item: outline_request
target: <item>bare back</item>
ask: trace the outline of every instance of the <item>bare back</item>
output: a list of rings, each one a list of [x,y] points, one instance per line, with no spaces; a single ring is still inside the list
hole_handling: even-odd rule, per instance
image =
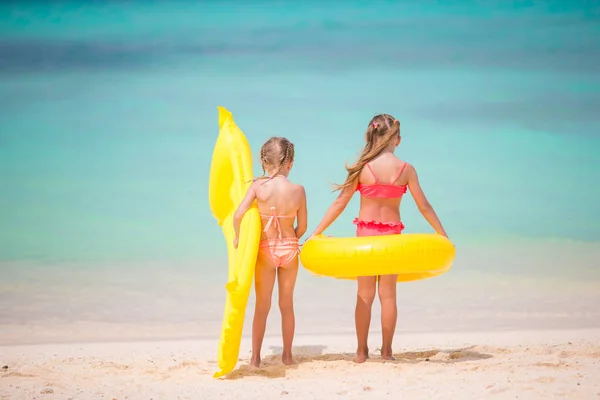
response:
[[[284,237],[296,237],[296,232],[294,225],[295,219],[305,200],[304,194],[304,190],[302,186],[291,182],[284,176],[277,176],[271,179],[260,179],[255,182],[257,203],[258,209],[261,216],[263,231],[261,240],[278,238],[279,233],[278,229],[267,229],[266,233],[264,231],[270,217],[274,215],[279,216],[278,221],[281,232]]]
[[[359,184],[366,185],[380,184],[387,185],[395,185],[400,186],[408,184],[408,174],[405,162],[399,159],[392,153],[384,153],[369,163],[361,172],[359,179]],[[396,198],[376,198],[361,196],[360,204],[359,219],[364,220],[399,222],[401,221],[400,212],[400,208],[402,197]]]

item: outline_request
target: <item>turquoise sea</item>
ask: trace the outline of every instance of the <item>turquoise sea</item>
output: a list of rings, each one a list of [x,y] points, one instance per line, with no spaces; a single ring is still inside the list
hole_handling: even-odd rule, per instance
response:
[[[210,160],[217,133],[217,104],[229,109],[256,153],[268,136],[286,136],[296,144],[296,162],[290,178],[306,186],[309,205],[309,231],[316,225],[335,196],[329,184],[344,180],[344,162],[354,160],[362,147],[367,123],[375,113],[390,113],[401,121],[403,139],[398,155],[416,166],[424,189],[458,250],[455,266],[446,276],[408,286],[406,296],[419,294],[425,286],[469,304],[490,299],[488,284],[506,282],[509,288],[523,287],[495,307],[506,315],[508,308],[528,313],[508,321],[534,321],[545,303],[554,313],[565,298],[581,301],[563,313],[581,312],[585,321],[600,320],[592,304],[600,294],[600,5],[587,1],[390,1],[303,2],[267,1],[185,1],[5,2],[0,5],[0,326],[25,341],[58,340],[76,324],[106,324],[113,337],[217,334],[225,292],[226,252],[221,230],[209,212],[207,191]],[[353,284],[315,278],[302,271],[297,290],[298,312],[309,320],[313,312],[301,304],[342,286],[339,305],[347,314],[340,323],[352,331]],[[447,299],[441,294],[409,329],[453,329],[452,322],[434,323]],[[337,236],[352,236],[359,203],[356,198],[328,233]],[[404,202],[402,213],[407,232],[431,232],[410,198]],[[522,297],[546,281],[561,283],[542,300]],[[110,324],[149,323],[127,335]],[[552,315],[557,327],[573,323]],[[475,322],[453,328],[476,329]]]

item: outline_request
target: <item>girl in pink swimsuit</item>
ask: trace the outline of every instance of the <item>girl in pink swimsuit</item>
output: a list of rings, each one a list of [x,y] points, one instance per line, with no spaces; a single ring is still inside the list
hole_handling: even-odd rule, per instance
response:
[[[255,271],[255,282],[256,302],[252,330],[252,353],[251,364],[258,367],[261,361],[260,352],[265,332],[268,314],[270,310],[272,294],[276,277],[278,282],[279,304],[282,320],[283,351],[281,360],[287,365],[292,363],[292,344],[295,328],[295,319],[293,305],[293,295],[298,269],[299,239],[307,230],[307,214],[306,197],[304,187],[293,183],[287,178],[294,162],[294,145],[284,137],[272,137],[261,148],[260,158],[263,170],[263,176],[254,180],[234,215],[234,228],[235,234],[234,245],[237,249],[241,220],[256,199],[263,227]]]
[[[347,168],[348,174],[344,183],[335,187],[341,192],[311,236],[320,234],[331,225],[343,211],[357,190],[361,195],[359,216],[354,221],[357,236],[371,236],[401,234],[404,227],[400,217],[400,204],[404,193],[409,189],[420,211],[436,232],[447,237],[447,235],[434,210],[421,189],[415,168],[394,156],[394,151],[401,141],[399,121],[386,113],[374,117],[369,123],[366,134],[366,144],[358,161],[353,165]],[[368,357],[368,337],[372,305],[377,290],[381,304],[382,316],[382,342],[381,359],[393,360],[392,343],[397,317],[396,292],[397,275],[359,277],[355,319],[356,331],[358,343],[356,362],[364,362]]]

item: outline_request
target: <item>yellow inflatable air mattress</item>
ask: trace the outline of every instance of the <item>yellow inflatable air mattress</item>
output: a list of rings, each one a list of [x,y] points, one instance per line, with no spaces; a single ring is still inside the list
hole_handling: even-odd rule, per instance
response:
[[[238,249],[233,248],[234,231],[233,226],[233,216],[253,178],[251,150],[245,136],[235,123],[231,113],[223,107],[219,107],[219,132],[213,153],[209,183],[209,203],[212,214],[222,228],[228,250],[228,281],[226,285],[226,300],[218,353],[218,370],[213,377],[220,377],[226,375],[234,369],[238,359],[246,306],[253,280],[260,236],[261,221],[256,204],[246,213],[242,221]]]
[[[355,279],[360,276],[371,276],[391,274],[398,274],[398,282],[404,282],[428,278],[439,275],[449,270],[454,259],[455,253],[455,248],[449,239],[437,234],[401,234],[395,235],[337,238],[319,235],[305,243],[300,254],[301,263],[308,270],[316,275],[332,277],[342,279]]]

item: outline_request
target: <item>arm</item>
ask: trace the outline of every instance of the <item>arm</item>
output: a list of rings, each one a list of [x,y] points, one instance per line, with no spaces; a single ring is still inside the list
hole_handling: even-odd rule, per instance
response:
[[[438,234],[448,237],[432,206],[427,199],[420,185],[415,168],[410,163],[407,167],[408,177],[408,186],[418,208],[421,213],[427,221]]]
[[[358,185],[358,180],[353,185],[342,190],[339,195],[329,208],[322,220],[312,233],[310,237],[315,236],[320,234],[328,228],[339,216],[344,210],[350,201]]]
[[[254,181],[247,191],[245,196],[234,214],[233,221],[235,236],[233,246],[234,244],[234,248],[237,248],[239,239],[240,228],[243,217],[248,210],[256,199],[256,187]]]
[[[304,187],[301,186],[301,197],[302,195],[301,205],[297,213],[297,224],[295,229],[296,235],[298,239],[302,237],[306,232],[307,228],[307,208],[306,193]]]

